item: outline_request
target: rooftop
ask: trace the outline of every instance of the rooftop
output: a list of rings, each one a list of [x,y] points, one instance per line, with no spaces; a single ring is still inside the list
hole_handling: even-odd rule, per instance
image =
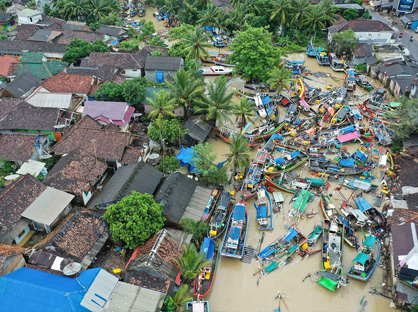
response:
[[[119,27],[103,25],[95,32],[106,34],[110,36],[117,37],[119,36],[127,33],[128,32],[121,27]]]
[[[367,20],[361,17],[354,20],[340,23],[332,26],[328,28],[331,32],[342,32],[346,30],[351,29],[355,32],[386,32],[388,31],[393,32],[393,29],[386,24],[378,20]]]
[[[17,13],[18,16],[26,17],[30,17],[35,15],[42,14],[41,12],[36,10],[28,9],[25,8],[25,9]]]
[[[32,90],[36,87],[42,83],[42,79],[39,78],[35,76],[29,72],[25,73],[21,73],[18,77],[8,84],[6,85],[5,90],[9,93],[15,97],[22,98],[23,98],[27,97]]]
[[[98,121],[101,121],[107,124],[112,123],[119,126],[128,125],[133,114],[136,109],[125,102],[94,101],[86,101],[84,105],[84,109],[82,115],[83,117],[87,115]]]
[[[87,61],[89,66],[109,65],[113,65],[117,68],[122,69],[139,69],[144,68],[145,64],[140,62],[133,56],[136,54],[126,53],[122,53],[100,52],[92,52],[89,56]]]
[[[66,45],[62,44],[57,44],[51,43],[30,41],[20,40],[13,40],[15,41],[7,40],[3,40],[0,49],[0,53],[5,54],[15,54],[19,55],[23,53],[22,51],[37,52],[51,53],[64,54],[66,53]]]
[[[70,75],[65,73],[61,73],[53,77],[51,77],[44,81],[41,86],[51,92],[81,94],[81,95],[88,94],[90,90],[93,83],[93,76],[74,75]]]
[[[11,70],[12,63],[16,63],[18,62],[18,58],[6,55],[4,56],[0,56],[0,76],[7,77],[11,75],[11,73],[10,68]]]
[[[4,134],[0,134],[0,146],[2,147],[0,150],[0,157],[4,157],[7,161],[26,161],[30,158],[34,151],[36,142],[38,137],[36,134],[32,135],[13,133],[8,134],[2,133]]]
[[[159,70],[172,71],[176,71],[180,69],[182,64],[182,58],[180,57],[166,56],[154,56],[150,54],[146,55],[145,70]]]

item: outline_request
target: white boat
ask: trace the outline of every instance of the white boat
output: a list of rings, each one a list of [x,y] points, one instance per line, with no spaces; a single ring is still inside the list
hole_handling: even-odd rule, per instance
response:
[[[262,118],[266,118],[267,116],[267,112],[263,103],[263,101],[260,94],[258,92],[254,98],[256,108],[260,117]]]
[[[202,75],[207,76],[212,76],[227,75],[232,73],[233,69],[234,68],[226,68],[222,66],[209,66],[211,67],[206,67],[202,68],[201,73],[202,71]]]

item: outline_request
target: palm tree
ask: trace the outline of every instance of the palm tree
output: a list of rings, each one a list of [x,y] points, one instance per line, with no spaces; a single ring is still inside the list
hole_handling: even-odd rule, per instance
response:
[[[184,231],[194,236],[192,238],[197,247],[198,246],[199,246],[201,242],[206,236],[207,235],[208,223],[200,221],[196,221],[190,218],[184,218],[182,219],[181,220],[181,225]]]
[[[174,298],[170,296],[169,295],[167,299],[168,301],[168,305],[170,305],[174,306],[175,312],[181,312],[186,303],[193,300],[193,298],[190,294],[189,291],[189,287],[187,284],[183,284],[178,290]]]
[[[288,20],[292,10],[292,6],[290,0],[279,0],[274,3],[273,4],[273,8],[270,19],[271,20],[275,19],[277,16],[280,20],[280,26],[282,29],[288,26],[289,21]]]
[[[227,164],[233,168],[235,173],[238,168],[239,172],[243,172],[249,167],[249,163],[250,151],[248,144],[248,139],[243,137],[241,133],[231,140],[231,144],[229,145],[230,149],[230,153],[226,154],[227,158]]]
[[[173,103],[177,106],[181,106],[184,107],[186,117],[187,117],[191,109],[196,104],[201,102],[204,95],[205,90],[203,85],[203,81],[194,77],[192,72],[186,71],[183,69],[177,72],[175,76],[172,77],[172,82],[169,83],[168,86],[170,88],[173,99]]]
[[[271,76],[268,80],[268,82],[270,85],[270,87],[276,89],[277,95],[280,95],[283,89],[288,87],[292,80],[291,78],[292,72],[284,67],[283,65],[280,69],[276,69],[272,71]]]
[[[312,5],[310,4],[309,0],[293,0],[292,3],[293,13],[293,17],[291,23],[291,24],[295,25],[297,29],[301,28],[305,20],[307,13]]]
[[[248,12],[257,16],[263,15],[262,14],[264,7],[264,1],[262,0],[245,0],[244,5],[247,9],[247,13]]]
[[[204,266],[205,266],[209,263],[205,259],[205,255],[198,252],[195,245],[192,242],[187,248],[183,245],[183,252],[181,256],[177,258],[172,258],[172,260],[180,271],[182,277],[185,284],[187,284],[193,280]]]
[[[148,101],[150,106],[154,108],[154,110],[150,112],[149,116],[151,120],[162,120],[163,117],[169,115],[167,116],[175,117],[175,114],[171,112],[175,107],[174,103],[173,102],[171,93],[164,90],[162,90],[158,92],[154,92],[155,98],[155,100],[147,97],[147,101]]]
[[[310,9],[306,14],[306,18],[303,24],[303,26],[308,28],[310,32],[313,31],[320,31],[320,30],[325,28],[328,21],[328,17],[324,14],[320,5],[315,5],[310,8]]]
[[[199,27],[195,27],[195,29],[185,34],[183,38],[179,41],[185,44],[185,49],[184,49],[187,54],[187,58],[193,59],[197,62],[201,60],[204,56],[208,56],[208,53],[206,49],[204,49],[212,46],[208,43],[209,37],[203,32],[203,28]]]
[[[243,4],[238,3],[236,9],[227,12],[226,17],[224,23],[227,28],[231,31],[238,30],[238,31],[242,30],[245,24],[250,22],[250,21],[254,16],[246,13],[246,9]]]
[[[251,117],[255,116],[256,110],[254,106],[253,102],[249,101],[246,97],[241,97],[239,103],[234,102],[232,110],[232,114],[236,115],[236,123],[237,121],[240,127],[240,131],[242,131],[242,129],[246,124],[248,118],[252,123],[253,119]]]
[[[211,119],[216,120],[220,125],[225,120],[230,120],[229,115],[232,109],[232,101],[233,93],[228,93],[227,90],[228,85],[228,81],[225,76],[217,77],[214,83],[209,82],[208,89],[208,95],[201,104],[201,106],[196,108],[195,111],[197,113],[202,113],[207,115],[207,120]]]
[[[215,26],[217,20],[218,20],[220,13],[220,9],[217,7],[211,2],[207,4],[205,11],[201,12],[200,17],[198,21],[199,24],[203,26]]]
[[[66,20],[74,19],[78,19],[80,20],[83,15],[84,15],[88,8],[87,4],[85,0],[70,0],[64,4],[60,12]]]
[[[98,0],[88,0],[88,11],[90,15],[90,18],[94,20],[98,20],[103,17],[107,16],[110,11],[108,5],[108,1]]]

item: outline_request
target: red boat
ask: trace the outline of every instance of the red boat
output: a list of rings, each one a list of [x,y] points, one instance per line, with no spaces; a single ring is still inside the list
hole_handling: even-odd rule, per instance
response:
[[[194,292],[198,300],[200,300],[207,295],[211,288],[215,277],[216,270],[218,259],[218,248],[214,240],[210,237],[206,237],[203,242],[201,248],[200,252],[205,254],[205,259],[208,263],[208,265],[202,268],[199,273],[196,277],[194,281]]]

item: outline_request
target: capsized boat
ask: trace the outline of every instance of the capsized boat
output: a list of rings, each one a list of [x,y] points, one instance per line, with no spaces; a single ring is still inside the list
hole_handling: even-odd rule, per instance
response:
[[[199,273],[196,277],[194,281],[194,292],[198,300],[206,296],[210,290],[212,286],[215,276],[218,259],[218,248],[214,240],[210,237],[206,237],[203,242],[201,248],[200,253],[205,255],[205,260],[209,263],[202,268]]]
[[[212,66],[208,67],[204,67],[201,71],[202,75],[207,76],[214,76],[227,75],[232,73],[233,69],[234,68],[226,68],[222,66]]]
[[[380,248],[381,248],[379,240],[376,236],[370,234],[366,238],[360,252],[353,261],[353,266],[349,270],[347,274],[348,278],[356,279],[365,282],[369,280],[375,269],[378,263],[380,255]]]
[[[259,230],[273,230],[273,207],[272,203],[271,198],[267,190],[263,186],[257,190],[256,199],[254,203],[254,206],[257,212],[256,217],[257,217],[257,221],[259,225]]]
[[[382,228],[386,224],[386,220],[384,216],[374,207],[368,203],[366,199],[362,196],[357,196],[359,197],[354,198],[354,200],[359,210],[365,214],[370,220],[376,223],[378,227]]]
[[[209,224],[208,232],[209,236],[216,238],[220,236],[224,231],[226,223],[227,218],[229,214],[232,203],[232,194],[229,192],[223,192],[220,199],[219,198],[218,203],[212,217],[211,218]]]
[[[246,205],[244,201],[240,201],[239,203],[235,205],[234,209],[230,216],[225,235],[222,245],[221,250],[221,255],[231,257],[242,259],[243,254],[246,238],[248,222],[248,216],[246,208]]]
[[[292,147],[277,143],[275,143],[275,150],[269,155],[267,164],[263,172],[267,175],[272,175],[281,173],[291,171],[298,167],[308,160],[309,156],[303,152],[299,150]]]
[[[343,232],[343,225],[337,222],[328,220],[324,220],[323,229],[322,263],[322,270],[317,273],[320,277],[318,284],[334,292],[342,285],[344,285],[343,277],[342,258]]]

